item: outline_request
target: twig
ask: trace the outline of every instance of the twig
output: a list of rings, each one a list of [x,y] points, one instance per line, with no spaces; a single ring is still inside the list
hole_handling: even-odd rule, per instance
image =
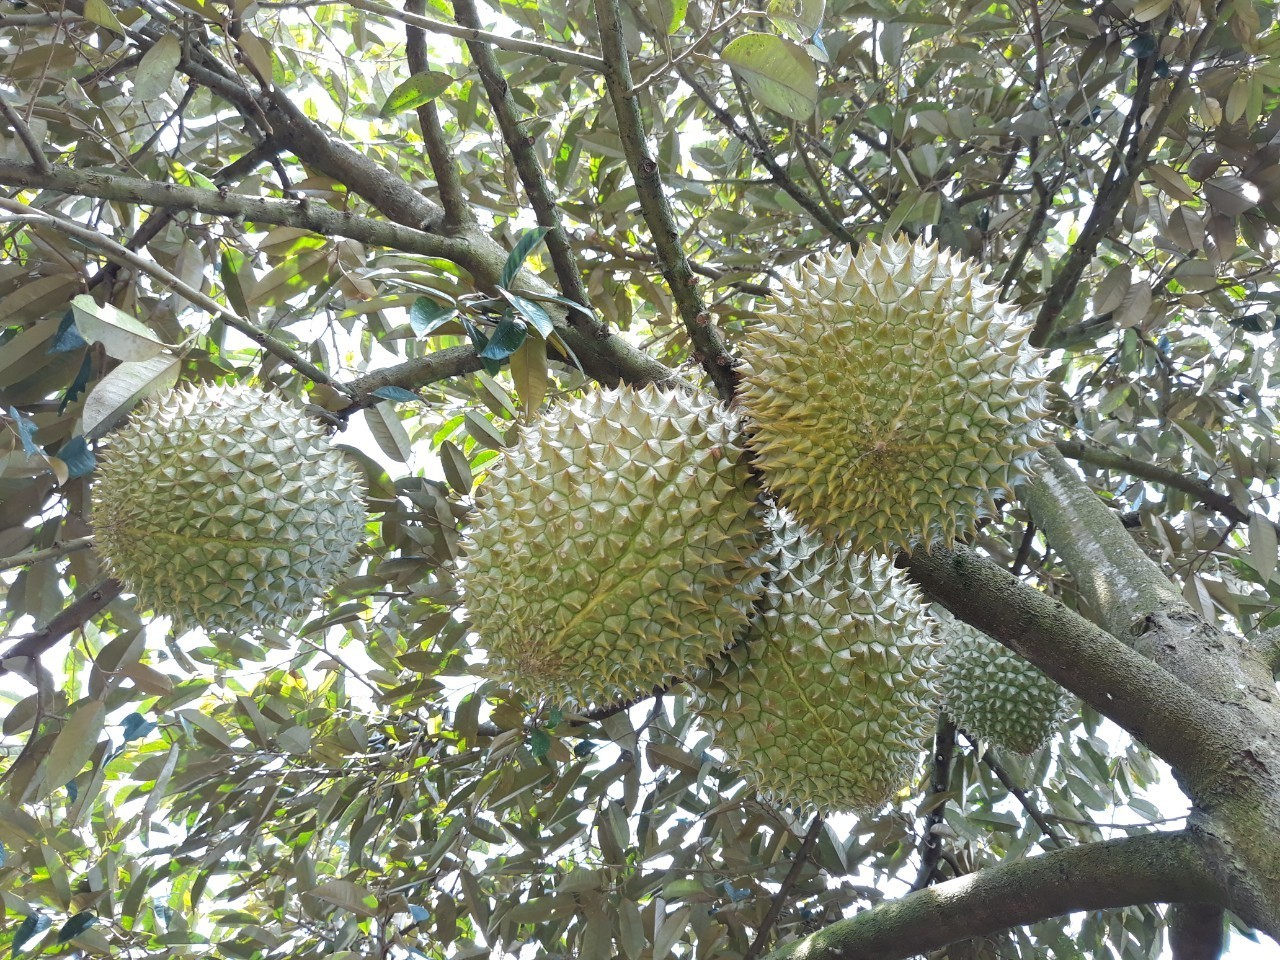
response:
[[[1010,572],[1015,576],[1019,576],[1022,570],[1027,563],[1036,532],[1035,522],[1029,520],[1024,529],[1017,553],[1010,568]]]
[[[491,49],[480,42],[469,42],[468,48],[479,73],[505,142],[540,225],[549,229],[545,240],[563,296],[585,307],[590,307],[590,296],[583,281],[576,257],[562,224],[559,211],[532,145],[534,140],[517,118],[517,108],[506,80]],[[608,334],[602,320],[583,315],[580,311],[570,310],[566,316],[567,321],[585,335],[600,338]],[[454,0],[455,15],[463,26],[479,27],[479,17],[473,0]]]
[[[760,956],[769,935],[776,924],[791,890],[797,881],[824,825],[823,817],[816,814],[796,854],[791,867],[779,888],[772,898],[770,907],[751,945],[743,956],[742,960],[755,960]]]
[[[600,72],[605,68],[602,60],[587,53],[542,42],[522,40],[471,27],[461,26],[430,18],[400,11],[390,6],[368,0],[346,0],[347,6],[386,17],[434,33],[444,34],[466,41],[477,42],[511,51],[536,55],[550,61],[576,65]],[[317,5],[310,3],[288,3],[281,6],[298,7]]]
[[[344,418],[381,401],[372,392],[385,386],[396,386],[408,389],[416,389],[441,380],[481,370],[483,363],[470,346],[457,346],[443,349],[393,366],[371,372],[341,385],[343,392],[355,398],[349,405],[336,412],[337,416]]]
[[[447,144],[435,101],[418,106],[416,112],[445,213],[445,225],[460,226],[473,222],[475,216],[467,201],[455,160]],[[410,71],[416,75],[428,70],[427,47],[424,31],[421,26],[406,23],[406,57]],[[420,17],[424,8],[424,0],[406,0],[407,13]]]
[[[49,547],[27,553],[0,559],[0,571],[13,569],[57,557],[91,547],[94,543],[92,536],[86,536],[69,540],[56,542]]]
[[[938,864],[944,853],[942,838],[934,833],[934,828],[945,821],[946,799],[935,800],[935,805],[927,814],[920,843],[921,864],[911,890],[919,890],[928,886],[935,877]],[[944,714],[940,713],[935,737],[929,800],[945,794],[949,791],[954,752],[956,744],[956,724]]]
[[[713,324],[703,302],[692,270],[679,242],[680,233],[664,190],[658,163],[650,154],[637,98],[628,94],[633,87],[621,15],[619,0],[597,0],[595,11],[605,62],[605,80],[618,123],[620,139],[636,186],[643,214],[659,256],[663,275],[669,286],[687,333],[703,366],[723,400],[733,397],[738,378],[723,334]]]
[[[187,284],[164,268],[148,260],[98,232],[82,226],[61,215],[35,209],[19,202],[0,198],[0,210],[12,211],[15,219],[35,224],[47,224],[98,249],[106,256],[151,276],[193,303],[223,318],[225,322],[314,382],[336,386],[330,376],[282,342],[264,333],[234,312]]]
[[[51,619],[45,627],[21,638],[0,657],[0,674],[9,670],[6,661],[15,658],[37,658],[63,638],[81,627],[92,617],[109,605],[122,591],[122,585],[118,580],[109,579],[96,584]]]
[[[42,148],[27,123],[8,102],[6,98],[0,92],[0,112],[9,123],[26,150],[38,170],[43,173],[48,173],[51,169],[51,165]]]
[[[285,201],[101,173],[58,167],[43,175],[31,165],[0,159],[0,184],[53,190],[65,194],[189,211],[257,223],[300,227],[327,236],[344,237],[405,252],[460,261],[471,251],[465,240],[432,234],[416,228],[354,215],[305,201]]]
[[[982,754],[982,762],[992,771],[1005,787],[1015,798],[1040,829],[1052,847],[1063,848],[1067,845],[1053,828],[1045,816],[1022,788],[1021,788],[989,749]],[[977,745],[973,738],[966,734],[966,739],[972,748],[976,750]]]
[[[1256,515],[1253,511],[1239,507],[1229,495],[1215,490],[1207,483],[1179,472],[1145,460],[1110,450],[1099,445],[1077,440],[1058,440],[1055,445],[1064,457],[1106,469],[1114,469],[1186,493],[1202,504],[1237,524],[1248,525]],[[1279,533],[1280,526],[1273,523]]]

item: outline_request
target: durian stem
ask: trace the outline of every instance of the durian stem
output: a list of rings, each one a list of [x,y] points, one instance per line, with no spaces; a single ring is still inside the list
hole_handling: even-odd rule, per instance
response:
[[[1223,902],[1225,897],[1199,839],[1184,831],[1150,834],[1056,850],[1039,856],[1005,862],[928,888],[838,922],[770,954],[768,960],[899,960],[962,940],[990,934],[1012,927],[1074,912],[1162,902]]]
[[[919,848],[921,862],[912,891],[924,889],[933,882],[943,851],[943,837],[936,834],[934,828],[945,822],[946,794],[949,790],[956,742],[957,729],[954,722],[940,712],[935,736],[931,767],[930,794],[925,801],[933,800],[934,806],[929,810],[924,822]]]
[[[993,772],[1003,785],[1015,798],[1041,830],[1049,844],[1054,848],[1061,849],[1067,846],[1028,794],[1012,777],[989,748],[981,757],[983,763]],[[976,750],[977,745],[973,739],[967,737],[970,746]]]
[[[794,886],[808,861],[809,857],[824,826],[824,817],[816,814],[795,856],[791,867],[771,902],[770,907],[754,939],[742,960],[755,960],[760,954],[785,905]]]

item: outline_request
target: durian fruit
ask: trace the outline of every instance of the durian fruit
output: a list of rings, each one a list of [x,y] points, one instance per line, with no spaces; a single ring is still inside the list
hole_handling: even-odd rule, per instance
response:
[[[1066,691],[1026,660],[994,639],[963,622],[945,616],[942,620],[943,651],[939,688],[946,713],[963,729],[973,736],[990,741],[1014,753],[1030,754],[1046,743],[1056,732],[1066,713],[1069,696]]]
[[[616,702],[651,693],[654,687],[702,665],[735,641],[745,628],[760,582],[759,538],[763,527],[738,423],[714,401],[693,393],[648,388],[603,390],[554,408],[545,417],[523,429],[519,441],[494,463],[478,494],[461,580],[471,621],[488,655],[487,672],[531,700],[578,706]]]
[[[295,401],[251,386],[204,384],[167,393],[140,406],[110,440],[93,486],[95,545],[113,575],[158,614],[171,616],[178,630],[200,626],[212,631],[239,632],[301,614],[328,588],[351,559],[363,537],[366,512],[358,471],[327,439],[325,429]]]
[[[940,541],[948,545],[971,532],[976,521],[995,512],[994,493],[1008,489],[1027,472],[1027,458],[1044,441],[1045,393],[1037,352],[1027,346],[1030,327],[1011,307],[997,301],[998,289],[982,278],[980,265],[932,246],[895,240],[864,244],[856,255],[825,256],[801,266],[763,322],[751,331],[741,349],[743,368],[742,404],[754,426],[751,439],[765,482],[795,518],[830,540],[846,540],[857,550],[910,549]]]
[[[872,813],[909,784],[935,725],[936,698],[933,686],[938,642],[919,591],[886,557],[856,553],[844,545],[828,545],[793,521],[778,520],[772,574],[746,642],[731,650],[696,686],[694,709],[711,724],[713,741],[754,787],[779,801],[825,812]]]

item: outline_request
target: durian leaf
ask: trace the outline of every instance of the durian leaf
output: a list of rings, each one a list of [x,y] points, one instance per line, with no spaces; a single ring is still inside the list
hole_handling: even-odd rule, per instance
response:
[[[1262,514],[1252,513],[1249,526],[1249,544],[1255,570],[1263,583],[1269,581],[1274,573],[1277,565],[1277,538],[1276,529],[1272,521]]]
[[[398,386],[391,385],[378,388],[372,391],[371,395],[385,400],[389,400],[397,402],[408,402],[417,401],[420,399],[417,394],[409,390]]]
[[[19,953],[30,938],[50,927],[52,923],[51,918],[44,914],[38,913],[27,914],[17,929],[11,943],[11,956]]]
[[[464,496],[470,493],[473,480],[470,466],[465,455],[457,446],[450,441],[446,440],[440,446],[440,456],[442,468],[448,483],[455,491]]]
[[[76,313],[74,309],[68,309],[65,313],[54,338],[49,347],[49,353],[55,353],[68,352],[85,347],[89,344],[81,334],[75,323]]]
[[[524,407],[526,421],[530,421],[540,408],[545,397],[549,383],[549,374],[545,341],[540,336],[529,336],[519,350],[510,357],[510,371],[517,395]]]
[[[98,745],[98,740],[103,728],[107,707],[102,701],[94,700],[80,707],[71,717],[58,735],[50,751],[46,761],[43,784],[38,792],[39,797],[47,796],[53,789],[64,785],[80,773]]]
[[[379,447],[387,456],[400,463],[407,463],[412,455],[412,445],[403,425],[394,410],[388,410],[380,405],[364,409],[366,422]]]
[[[76,436],[67,441],[57,452],[57,458],[66,464],[68,478],[73,479],[92,473],[96,467],[96,458],[92,450],[90,450],[83,436]]]
[[[346,880],[333,880],[307,891],[308,895],[358,915],[368,917],[376,916],[377,911],[377,899],[371,891],[360,885]]]
[[[521,346],[528,335],[528,328],[525,321],[508,312],[504,315],[495,328],[487,343],[478,355],[482,358],[497,361],[505,360]]]
[[[502,290],[502,294],[520,314],[544,339],[550,336],[554,330],[554,326],[550,316],[540,305],[524,297]]]
[[[454,81],[454,77],[439,71],[427,71],[415,74],[397,86],[388,96],[379,113],[381,118],[388,118],[430,102],[442,94]]]
[[[78,936],[97,922],[98,918],[92,911],[82,911],[69,918],[60,929],[57,935],[57,943],[64,943]]]
[[[166,33],[143,57],[134,76],[134,86],[133,95],[137,101],[151,101],[161,96],[168,91],[181,58],[181,43],[176,34]]]
[[[528,739],[529,748],[534,759],[541,759],[546,756],[550,749],[552,744],[552,739],[545,729],[540,728],[536,728],[530,731]]]
[[[509,288],[529,255],[543,239],[550,229],[549,227],[541,226],[525,232],[516,243],[505,262],[501,275],[500,286],[504,288]]]
[[[753,93],[766,106],[796,121],[807,121],[812,115],[818,100],[817,68],[804,49],[794,42],[772,34],[748,33],[733,40],[722,50],[721,59],[742,76]]]
[[[688,0],[645,0],[645,6],[650,19],[654,25],[670,35],[678,31],[685,19],[688,8]]]
[[[766,10],[771,20],[796,40],[807,40],[813,36],[821,24],[825,10],[825,0],[770,0]]]
[[[437,331],[456,316],[458,312],[456,308],[442,306],[427,297],[418,297],[414,302],[410,310],[410,326],[418,337],[426,337]]]
[[[9,416],[15,421],[15,428],[19,437],[24,453],[30,456],[39,456],[42,452],[33,439],[38,429],[37,423],[26,417],[12,405],[8,410]]]
[[[464,422],[467,433],[483,446],[496,450],[505,449],[506,442],[499,431],[493,426],[487,418],[473,410],[467,410],[464,415]]]
[[[89,294],[82,294],[72,299],[72,306],[78,330],[87,341],[101,343],[109,356],[122,361],[144,361],[158,356],[166,346],[146,325],[110,304],[97,304]]]
[[[180,363],[176,357],[165,354],[143,361],[123,363],[109,373],[93,387],[86,399],[82,411],[82,434],[89,439],[95,439],[108,431],[114,424],[127,415],[137,402],[151,393],[171,387],[178,379]]]

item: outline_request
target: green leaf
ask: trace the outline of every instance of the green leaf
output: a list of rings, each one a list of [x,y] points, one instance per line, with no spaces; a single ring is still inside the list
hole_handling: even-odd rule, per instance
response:
[[[82,431],[87,438],[95,438],[102,435],[127,414],[139,400],[150,394],[171,387],[178,379],[180,363],[176,357],[161,355],[142,362],[122,363],[94,386],[85,400],[82,410]]]
[[[645,0],[645,5],[650,19],[654,25],[669,35],[676,33],[684,22],[688,10],[689,0]]]
[[[110,8],[106,0],[87,0],[84,6],[84,17],[91,22],[110,31],[123,36],[125,33],[125,29]]]
[[[47,757],[43,783],[37,798],[45,797],[55,788],[62,786],[79,774],[89,760],[95,749],[105,721],[106,707],[102,701],[94,700],[81,706],[71,717],[58,735]]]
[[[509,288],[530,253],[543,239],[550,229],[549,227],[538,227],[524,233],[517,242],[506,260],[501,274],[500,287]]]
[[[470,466],[464,453],[454,444],[446,439],[440,446],[441,464],[446,480],[455,491],[464,496],[470,492],[473,480]]]
[[[748,33],[730,42],[723,50],[721,59],[739,73],[762,104],[794,120],[805,121],[812,116],[818,100],[817,68],[804,49],[794,42],[772,34]]]
[[[435,330],[455,317],[459,311],[454,307],[443,307],[426,296],[416,298],[410,309],[410,324],[416,336],[421,338],[429,335]]]
[[[68,919],[62,926],[57,935],[57,943],[64,943],[76,937],[97,922],[98,918],[95,914],[89,911],[82,911]]]
[[[16,931],[11,946],[11,955],[15,955],[20,952],[24,944],[33,936],[50,927],[52,923],[51,918],[43,914],[33,913],[26,916]]]
[[[412,76],[400,84],[390,93],[379,112],[380,117],[388,118],[403,112],[414,109],[437,98],[454,82],[454,78],[448,74],[437,71],[426,71]]]
[[[377,914],[377,899],[370,890],[353,882],[341,880],[333,880],[311,889],[308,893],[312,896],[361,916],[371,917]]]
[[[159,355],[166,346],[148,327],[133,317],[110,304],[97,304],[89,294],[82,294],[72,299],[76,325],[83,337],[90,342],[101,342],[109,356],[119,360],[134,362],[147,360]]]
[[[541,728],[536,728],[530,731],[528,740],[530,752],[535,759],[541,759],[545,757],[551,748],[552,743],[552,739],[549,733],[545,730]]]
[[[139,64],[134,79],[134,98],[139,101],[155,100],[167,92],[181,58],[181,42],[176,33],[165,33],[161,38],[143,57]]]
[[[498,361],[506,359],[522,345],[528,335],[528,328],[525,322],[508,312],[502,318],[494,330],[488,342],[478,355],[482,358]]]
[[[526,298],[502,289],[501,293],[533,328],[542,336],[544,340],[550,337],[554,331],[554,325],[547,311],[536,303]]]
[[[770,18],[795,40],[806,41],[813,37],[821,24],[825,10],[825,0],[770,0],[766,9]]]
[[[539,336],[527,337],[522,347],[511,355],[510,362],[510,373],[518,396],[524,408],[526,421],[531,420],[541,406],[549,385],[549,374],[545,341]]]

